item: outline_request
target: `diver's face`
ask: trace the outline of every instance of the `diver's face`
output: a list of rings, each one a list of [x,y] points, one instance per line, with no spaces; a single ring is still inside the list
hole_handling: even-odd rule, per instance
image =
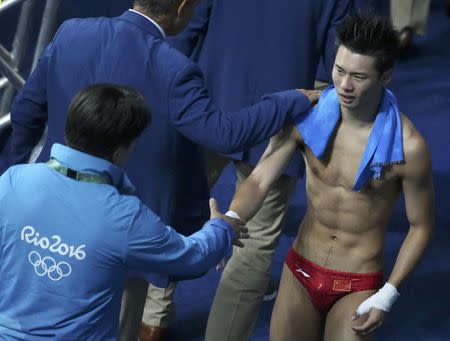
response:
[[[366,109],[379,102],[382,88],[390,77],[390,73],[381,75],[376,68],[376,61],[375,57],[355,53],[341,45],[338,49],[332,74],[334,85],[339,97],[341,108],[353,111],[357,111]]]

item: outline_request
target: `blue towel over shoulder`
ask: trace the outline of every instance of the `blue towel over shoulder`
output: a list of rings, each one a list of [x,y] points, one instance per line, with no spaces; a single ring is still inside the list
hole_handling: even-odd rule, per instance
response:
[[[369,137],[356,177],[353,187],[353,191],[359,191],[365,184],[369,178],[380,179],[384,167],[390,165],[404,162],[401,119],[396,98],[391,91],[384,89],[384,94]],[[305,143],[311,150],[315,157],[322,158],[330,139],[340,119],[340,105],[337,93],[333,86],[324,91],[317,105],[295,122],[296,126],[303,138]]]

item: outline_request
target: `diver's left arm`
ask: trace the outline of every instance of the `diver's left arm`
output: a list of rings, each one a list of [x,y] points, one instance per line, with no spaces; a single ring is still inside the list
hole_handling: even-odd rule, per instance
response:
[[[430,153],[424,140],[416,131],[404,144],[405,163],[401,168],[401,175],[407,216],[410,226],[408,233],[401,247],[393,269],[387,283],[378,292],[367,299],[357,308],[353,320],[369,312],[368,320],[362,325],[352,328],[359,334],[368,334],[381,324],[384,316],[384,312],[388,312],[399,295],[397,289],[417,265],[423,255],[431,237],[434,226],[434,194]]]
[[[405,146],[405,165],[403,168],[402,183],[405,200],[405,205],[407,216],[410,226],[408,233],[402,245],[393,270],[389,279],[390,283],[397,288],[402,284],[404,280],[414,269],[424,253],[431,237],[434,226],[434,194],[431,165],[431,159],[429,151],[425,142],[421,136],[415,135]]]

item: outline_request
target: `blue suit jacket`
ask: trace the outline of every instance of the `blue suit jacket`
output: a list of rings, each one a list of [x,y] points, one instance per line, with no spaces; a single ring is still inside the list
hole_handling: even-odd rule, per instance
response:
[[[223,110],[236,110],[240,107],[256,103],[263,94],[287,88],[312,88],[319,63],[322,59],[324,63],[326,80],[330,80],[335,56],[335,26],[352,7],[351,0],[203,0],[188,28],[170,42],[182,52],[196,60],[204,73],[207,87],[214,102]],[[267,145],[266,141],[246,151],[230,155],[232,157],[256,165]],[[288,175],[297,175],[302,171],[303,162],[297,154],[285,170]]]
[[[276,133],[293,114],[299,114],[310,106],[306,97],[293,90],[271,95],[255,106],[233,112],[223,112],[217,109],[210,99],[204,85],[203,76],[197,65],[167,43],[158,28],[142,15],[131,11],[127,11],[117,18],[72,19],[63,23],[52,42],[45,51],[37,67],[16,99],[12,109],[12,128],[11,155],[13,164],[26,162],[31,151],[41,135],[47,121],[49,134],[38,161],[47,160],[52,144],[64,142],[64,125],[69,103],[76,93],[85,86],[95,83],[110,83],[127,85],[135,88],[143,94],[152,114],[152,124],[138,141],[135,151],[126,168],[127,173],[136,187],[138,197],[163,219],[165,223],[178,228],[180,232],[191,233],[190,227],[199,226],[209,215],[207,200],[209,196],[202,155],[196,143],[224,153],[247,148],[266,139]]]

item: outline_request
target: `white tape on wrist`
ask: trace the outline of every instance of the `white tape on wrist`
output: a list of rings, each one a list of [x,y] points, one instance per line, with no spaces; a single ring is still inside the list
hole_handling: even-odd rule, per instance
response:
[[[229,217],[237,219],[242,220],[238,214],[235,212],[230,210],[226,212],[225,215],[225,216],[229,216]]]
[[[369,312],[371,308],[376,308],[384,311],[389,312],[393,304],[396,300],[400,294],[399,294],[397,290],[393,285],[388,282],[386,282],[384,286],[376,293],[361,303],[361,305],[357,308],[356,313],[360,316]]]

